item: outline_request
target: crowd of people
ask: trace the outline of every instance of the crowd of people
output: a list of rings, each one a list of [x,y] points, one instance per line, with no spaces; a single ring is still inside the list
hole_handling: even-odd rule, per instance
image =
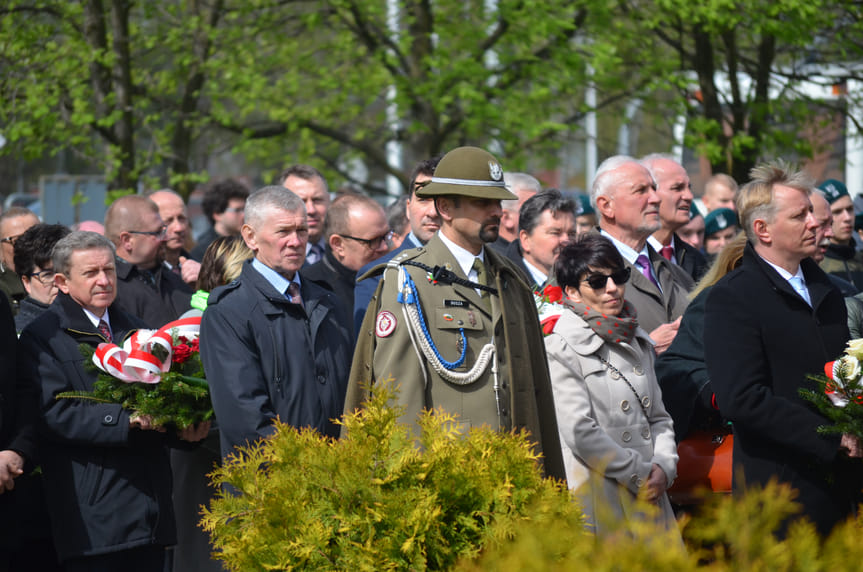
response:
[[[603,162],[583,196],[545,188],[530,174],[505,172],[493,154],[475,147],[461,147],[415,166],[407,195],[387,207],[356,191],[332,194],[323,175],[308,164],[289,167],[271,185],[252,191],[231,178],[208,186],[202,205],[211,227],[194,244],[184,197],[168,189],[118,198],[107,210],[103,224],[84,229],[43,223],[27,209],[11,208],[0,217],[0,364],[0,500],[4,513],[0,570],[220,570],[206,536],[197,526],[199,507],[210,499],[206,475],[217,463],[273,432],[275,419],[338,440],[340,415],[359,409],[377,384],[394,384],[406,423],[415,424],[420,411],[438,409],[457,415],[461,426],[529,431],[543,474],[565,481],[585,512],[589,529],[600,536],[637,517],[639,496],[658,507],[651,517],[672,531],[678,526],[668,492],[677,475],[677,443],[695,430],[731,423],[734,435],[735,490],[777,479],[797,489],[802,512],[824,535],[855,511],[863,485],[862,445],[855,435],[826,436],[816,430],[827,421],[797,394],[863,327],[863,259],[852,197],[841,182],[831,179],[820,185],[782,163],[760,165],[742,186],[726,175],[714,175],[696,199],[686,169],[670,155],[614,156]],[[117,404],[55,398],[60,392],[92,390],[96,374],[86,365],[78,346],[123,341],[138,328],[156,328],[194,314],[201,317],[200,349],[216,419],[176,431]],[[557,287],[561,299],[550,304],[546,293]]]

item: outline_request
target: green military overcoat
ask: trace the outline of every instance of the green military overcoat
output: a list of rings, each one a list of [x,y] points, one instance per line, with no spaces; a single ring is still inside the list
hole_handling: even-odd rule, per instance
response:
[[[387,265],[375,268],[368,275],[384,272],[358,334],[346,399],[345,412],[351,412],[366,400],[368,386],[391,378],[400,388],[398,404],[406,408],[406,418],[415,420],[422,410],[438,408],[457,415],[466,427],[484,425],[504,430],[527,429],[543,459],[545,474],[562,480],[565,476],[546,355],[534,299],[513,265],[489,248],[483,249],[489,284],[499,291],[484,300],[468,285],[433,283],[425,269],[403,263],[413,261],[430,267],[444,266],[462,279],[466,279],[454,256],[436,235],[426,246],[404,251]],[[457,385],[442,378],[412,341],[403,305],[397,301],[399,268],[403,268],[413,279],[429,334],[443,359],[454,363],[461,353],[459,328],[463,328],[466,341],[465,362],[454,371],[462,372],[472,368],[484,344],[492,342],[496,348],[499,392],[495,398],[493,369],[489,366],[476,381],[468,385]]]

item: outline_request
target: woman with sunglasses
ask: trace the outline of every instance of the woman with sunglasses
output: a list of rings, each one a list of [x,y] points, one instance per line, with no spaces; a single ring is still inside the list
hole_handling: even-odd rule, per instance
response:
[[[668,528],[676,531],[676,522],[666,491],[676,476],[677,456],[672,421],[664,407],[660,390],[654,374],[654,350],[647,333],[638,327],[634,308],[624,300],[624,294],[631,270],[610,240],[595,233],[583,234],[562,249],[553,269],[558,283],[564,292],[563,311],[545,341],[569,489],[574,490],[595,533],[601,536],[627,526],[627,521],[637,517],[634,502],[639,494],[658,506],[657,518]]]

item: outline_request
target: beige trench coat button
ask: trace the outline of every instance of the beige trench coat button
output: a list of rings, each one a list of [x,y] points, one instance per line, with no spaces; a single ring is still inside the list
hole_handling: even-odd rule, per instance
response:
[[[643,427],[641,434],[643,438],[648,439],[651,437],[650,429],[646,427],[644,429]]]
[[[645,375],[644,374],[644,368],[639,364],[638,364],[633,367],[633,373],[639,376]]]
[[[623,400],[622,402],[621,400],[620,406],[622,411],[626,412],[630,410],[630,405],[628,401],[627,400]]]
[[[622,435],[622,438],[623,442],[627,442],[627,443],[631,441],[631,435],[628,431],[624,431]]]

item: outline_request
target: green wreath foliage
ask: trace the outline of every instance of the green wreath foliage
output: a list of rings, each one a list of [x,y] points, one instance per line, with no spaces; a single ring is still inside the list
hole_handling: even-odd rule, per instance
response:
[[[84,358],[85,371],[99,373],[92,391],[71,391],[58,394],[57,399],[61,398],[119,404],[125,409],[138,415],[149,415],[154,425],[175,428],[181,430],[191,425],[212,419],[214,415],[210,398],[209,387],[204,377],[204,372],[198,349],[175,335],[172,344],[189,346],[188,358],[181,362],[172,362],[170,371],[163,373],[158,383],[150,384],[137,382],[129,383],[120,380],[100,370],[91,360],[95,349],[87,344],[79,344],[79,350]],[[164,358],[166,353],[159,345],[152,350],[157,357]]]

